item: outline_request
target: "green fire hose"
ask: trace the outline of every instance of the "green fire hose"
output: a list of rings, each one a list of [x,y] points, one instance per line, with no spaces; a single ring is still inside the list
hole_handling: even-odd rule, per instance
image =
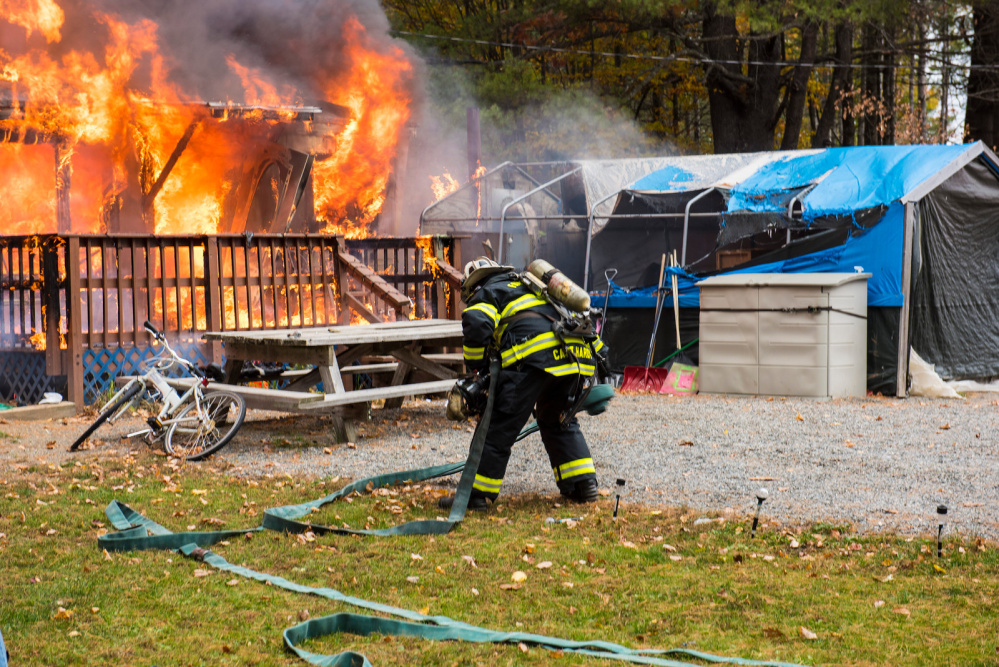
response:
[[[232,564],[206,548],[221,541],[258,531],[273,530],[294,533],[311,532],[387,536],[391,535],[446,534],[463,520],[490,419],[497,369],[493,369],[486,408],[473,436],[468,459],[464,462],[378,475],[356,481],[325,497],[310,502],[265,510],[261,525],[250,529],[175,533],[116,500],[111,502],[105,512],[116,531],[98,537],[98,547],[110,551],[131,551],[151,549],[176,550],[222,571],[296,592],[317,596],[397,618],[353,613],[338,613],[306,621],[286,629],[283,634],[286,647],[308,663],[322,667],[368,667],[372,664],[363,655],[350,651],[332,655],[315,654],[300,647],[305,641],[333,634],[407,636],[439,641],[444,640],[498,643],[524,643],[544,648],[633,663],[671,667],[693,667],[692,663],[673,660],[666,656],[687,657],[714,664],[749,665],[759,667],[802,667],[791,663],[758,661],[712,655],[685,649],[630,649],[621,645],[602,641],[577,641],[523,632],[502,632],[468,624],[443,616],[432,616],[348,595],[331,588],[301,585],[280,577]],[[357,491],[431,479],[462,472],[448,520],[419,520],[380,530],[355,530],[317,525],[299,520],[317,509]],[[614,392],[608,387],[598,385],[582,407],[593,414],[601,413]],[[518,440],[538,429],[532,424],[521,432]]]

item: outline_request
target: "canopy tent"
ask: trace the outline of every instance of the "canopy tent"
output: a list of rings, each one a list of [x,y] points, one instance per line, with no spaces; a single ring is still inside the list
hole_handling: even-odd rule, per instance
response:
[[[696,336],[697,280],[721,273],[869,272],[869,388],[887,393],[905,394],[909,344],[948,379],[999,377],[999,268],[995,260],[999,246],[999,159],[978,142],[961,146],[881,146],[671,159],[667,165],[640,178],[618,192],[612,212],[593,219],[588,240],[589,275],[596,277],[612,267],[618,270],[610,306],[624,335],[609,344],[618,350],[615,366],[643,362],[651,328],[637,325],[646,316],[617,310],[650,307],[662,254],[676,251],[685,270],[680,290],[680,305],[686,308],[684,342]],[[612,316],[607,333],[611,335],[617,321]]]
[[[685,343],[697,338],[699,292],[696,282],[713,274],[736,272],[869,272],[869,390],[905,395],[910,345],[947,379],[999,378],[999,158],[981,143],[953,146],[877,146],[742,154],[532,163],[504,163],[486,171],[427,208],[421,217],[421,233],[466,235],[461,254],[467,258],[492,250],[498,259],[520,268],[536,256],[548,260],[594,293],[593,306],[602,307],[605,270],[617,269],[607,330],[615,367],[644,363],[652,327],[652,306],[662,254],[676,251],[682,266],[680,284],[681,338]],[[658,351],[674,349],[671,309],[664,309]]]

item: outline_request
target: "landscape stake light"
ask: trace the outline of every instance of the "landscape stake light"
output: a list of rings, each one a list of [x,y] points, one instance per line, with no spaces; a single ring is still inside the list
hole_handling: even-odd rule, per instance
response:
[[[616,521],[618,515],[618,511],[621,495],[623,492],[624,487],[626,483],[626,480],[619,478],[616,481],[616,498],[615,505],[613,513],[613,519]]]
[[[937,552],[938,558],[942,557],[942,533],[944,526],[944,517],[947,513],[948,509],[946,505],[940,504],[936,510],[937,514],[940,515],[940,522],[938,528],[938,547]]]
[[[762,487],[758,489],[756,496],[758,502],[751,530],[751,537],[755,537],[755,533],[757,529],[759,519],[760,509],[764,501],[768,498],[769,493],[766,487]]]

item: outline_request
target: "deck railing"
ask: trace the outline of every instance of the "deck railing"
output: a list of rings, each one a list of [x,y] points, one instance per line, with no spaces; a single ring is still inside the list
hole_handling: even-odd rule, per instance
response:
[[[143,322],[150,320],[194,359],[222,361],[223,349],[200,340],[205,331],[280,329],[405,318],[456,316],[449,288],[439,284],[421,260],[426,250],[454,264],[454,243],[448,238],[345,240],[341,237],[310,234],[248,235],[207,236],[63,235],[0,237],[0,400],[35,402],[43,391],[59,387],[58,378],[64,376],[67,397],[79,405],[105,390],[113,377],[149,357]],[[380,250],[401,259],[365,264]]]

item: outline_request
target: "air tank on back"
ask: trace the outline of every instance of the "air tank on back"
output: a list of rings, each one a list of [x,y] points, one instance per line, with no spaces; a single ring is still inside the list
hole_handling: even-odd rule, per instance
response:
[[[572,311],[583,313],[590,308],[590,298],[586,291],[580,287],[547,261],[540,259],[535,259],[528,267],[528,271],[539,279],[547,288],[549,296],[563,304]]]

